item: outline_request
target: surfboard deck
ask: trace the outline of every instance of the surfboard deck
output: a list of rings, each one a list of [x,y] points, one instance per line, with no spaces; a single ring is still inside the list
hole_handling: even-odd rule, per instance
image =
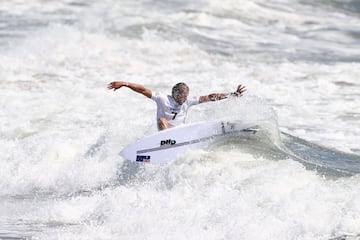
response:
[[[179,154],[191,149],[199,149],[214,138],[230,134],[242,136],[248,136],[253,135],[257,132],[259,128],[256,124],[246,123],[239,121],[232,122],[220,121],[214,121],[212,122],[199,122],[191,124],[188,124],[164,130],[145,137],[130,145],[124,148],[120,154],[127,160],[137,162],[164,163],[175,158]]]

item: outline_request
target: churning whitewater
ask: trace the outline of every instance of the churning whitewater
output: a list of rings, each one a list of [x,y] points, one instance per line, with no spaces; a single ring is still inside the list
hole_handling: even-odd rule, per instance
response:
[[[215,239],[254,239],[258,240],[277,239],[333,239],[360,239],[360,8],[357,0],[310,1],[306,0],[201,0],[197,1],[113,0],[96,1],[74,0],[0,1],[0,239],[67,239],[71,240],[86,239]],[[243,97],[194,106],[188,113],[187,123],[202,121],[242,121],[255,123],[262,128],[253,138],[225,137],[212,142],[203,148],[186,152],[161,165],[128,162],[119,154],[123,148],[146,136],[156,132],[156,106],[154,102],[126,88],[113,92],[106,89],[107,83],[119,80],[141,84],[156,92],[170,93],[172,85],[184,81],[190,86],[190,95],[197,96],[217,92],[232,92],[240,83],[248,88]]]

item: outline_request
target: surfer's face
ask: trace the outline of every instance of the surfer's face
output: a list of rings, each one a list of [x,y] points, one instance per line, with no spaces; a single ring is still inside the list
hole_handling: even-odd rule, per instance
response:
[[[187,99],[189,92],[186,88],[184,88],[180,90],[173,93],[173,97],[176,102],[180,105],[182,105]]]

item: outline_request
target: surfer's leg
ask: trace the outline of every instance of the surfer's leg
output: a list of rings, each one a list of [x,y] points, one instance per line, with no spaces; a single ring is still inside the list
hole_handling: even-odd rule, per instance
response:
[[[168,122],[165,118],[160,118],[158,122],[158,130],[163,130],[169,128],[170,128],[170,126]]]

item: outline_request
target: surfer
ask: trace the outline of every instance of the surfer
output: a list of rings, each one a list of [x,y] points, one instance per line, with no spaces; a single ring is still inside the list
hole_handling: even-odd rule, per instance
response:
[[[158,129],[161,130],[176,126],[185,123],[187,111],[190,107],[198,104],[207,102],[212,101],[216,101],[228,98],[230,96],[241,96],[246,91],[245,86],[239,85],[236,91],[232,93],[213,93],[208,95],[197,97],[189,97],[189,87],[184,83],[177,83],[172,89],[172,95],[167,95],[155,92],[154,93],[149,89],[140,84],[132,83],[121,81],[113,82],[108,84],[108,89],[113,89],[114,91],[122,87],[127,87],[134,91],[143,95],[155,101],[157,105],[157,121]]]

